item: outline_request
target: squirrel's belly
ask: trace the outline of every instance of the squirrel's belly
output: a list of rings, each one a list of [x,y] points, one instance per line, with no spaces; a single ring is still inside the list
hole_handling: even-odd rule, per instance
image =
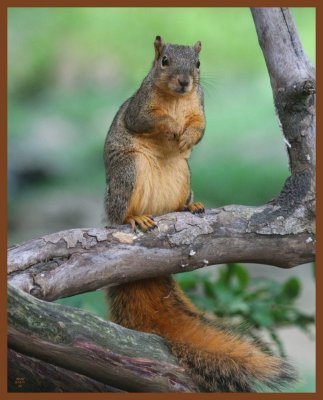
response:
[[[190,193],[190,175],[187,162],[181,155],[165,159],[161,159],[152,154],[137,153],[136,160],[136,168],[137,174],[134,191],[131,197],[128,208],[127,215],[159,215],[174,211],[181,210],[185,205]]]

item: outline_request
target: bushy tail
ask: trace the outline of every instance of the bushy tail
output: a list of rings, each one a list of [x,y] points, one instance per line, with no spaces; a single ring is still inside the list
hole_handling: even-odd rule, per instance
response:
[[[280,390],[288,384],[293,382],[296,378],[295,370],[283,359],[263,353],[253,345],[240,337],[233,337],[225,332],[218,335],[218,340],[225,341],[230,346],[223,346],[219,343],[219,348],[215,348],[210,351],[184,343],[170,343],[171,350],[178,358],[181,365],[185,368],[189,370],[194,381],[207,391],[214,392],[254,392],[268,387],[275,390]]]
[[[194,381],[206,391],[215,392],[254,392],[259,387],[266,386],[272,389],[279,389],[296,380],[295,370],[285,360],[262,351],[260,346],[244,337],[224,329],[217,325],[215,321],[207,318],[190,303],[176,283],[171,277],[164,277],[132,282],[108,289],[111,305],[110,309],[112,320],[121,325],[131,329],[158,334],[166,339],[172,352],[176,355],[181,365],[188,370]]]

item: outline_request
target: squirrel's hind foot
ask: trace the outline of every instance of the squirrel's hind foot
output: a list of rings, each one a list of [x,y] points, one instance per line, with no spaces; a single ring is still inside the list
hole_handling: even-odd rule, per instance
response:
[[[188,211],[194,214],[200,213],[204,213],[205,211],[205,207],[203,203],[199,202],[194,202],[196,203],[190,203],[184,206],[183,211]]]
[[[135,232],[137,228],[137,226],[144,232],[157,228],[157,224],[153,220],[152,216],[140,215],[142,216],[128,216],[125,221],[125,223],[130,224],[132,227]]]

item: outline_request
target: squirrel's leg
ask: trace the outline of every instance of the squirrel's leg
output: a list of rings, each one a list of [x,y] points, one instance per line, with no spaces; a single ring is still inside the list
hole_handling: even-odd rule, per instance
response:
[[[203,203],[199,202],[193,202],[193,191],[191,190],[189,195],[183,208],[182,208],[177,211],[188,211],[194,214],[199,213],[204,213],[205,211],[205,207]]]
[[[106,192],[105,205],[106,213],[110,222],[114,224],[130,224],[135,231],[138,226],[143,231],[151,230],[157,227],[151,215],[146,215],[152,211],[146,211],[141,207],[142,199],[142,194],[140,180],[138,177],[138,155],[131,147],[126,151],[120,152],[120,151],[113,153],[110,149],[110,153],[114,156],[109,160],[108,169],[108,187]]]
[[[128,162],[125,164],[120,156],[118,162],[110,168],[113,173],[109,178],[109,184],[106,193],[105,204],[106,212],[109,222],[119,224],[130,224],[135,231],[137,226],[143,231],[151,230],[157,226],[152,217],[153,216],[141,215],[134,215],[133,209],[129,213],[129,205],[131,200],[131,196],[135,188],[134,186],[135,178],[135,161],[129,157]],[[116,178],[122,176],[121,180]]]
[[[139,223],[139,217],[133,217],[129,215],[129,206],[132,195],[135,189],[136,173],[136,163],[134,154],[127,154],[124,156],[121,152],[115,153],[117,154],[111,153],[115,156],[109,160],[109,164],[107,169],[108,173],[108,185],[106,190],[105,203],[105,210],[109,222],[113,224],[122,224],[129,223],[135,230],[136,223],[140,226],[146,227],[148,224]]]

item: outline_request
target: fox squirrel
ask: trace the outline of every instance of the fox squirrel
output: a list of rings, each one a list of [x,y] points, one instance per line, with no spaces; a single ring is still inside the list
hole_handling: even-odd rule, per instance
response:
[[[129,224],[133,227],[146,231],[157,227],[152,216],[177,211],[204,212],[203,203],[192,203],[188,160],[193,146],[201,140],[205,127],[203,91],[200,85],[199,72],[200,66],[199,55],[202,44],[198,41],[193,47],[180,45],[166,44],[158,35],[154,42],[155,56],[152,68],[135,94],[123,104],[115,116],[105,142],[104,157],[107,180],[105,208],[109,222],[116,224]],[[218,326],[216,322],[208,318],[191,303],[171,276],[167,276],[127,283],[107,289],[111,319],[116,323],[128,328],[156,334],[165,338],[171,350],[182,366],[188,370],[194,381],[206,391],[245,392],[254,391],[258,383],[277,388],[295,379],[295,371],[286,361],[262,351],[259,345]]]

